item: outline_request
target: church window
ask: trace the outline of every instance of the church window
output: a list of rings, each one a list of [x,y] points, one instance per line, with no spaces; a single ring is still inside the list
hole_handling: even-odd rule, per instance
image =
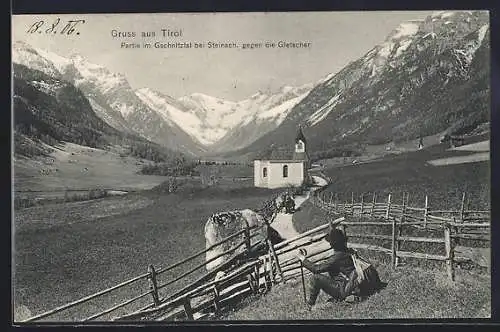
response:
[[[267,167],[264,167],[263,170],[263,177],[267,177]]]
[[[284,165],[283,168],[283,176],[284,178],[288,177],[288,165]]]

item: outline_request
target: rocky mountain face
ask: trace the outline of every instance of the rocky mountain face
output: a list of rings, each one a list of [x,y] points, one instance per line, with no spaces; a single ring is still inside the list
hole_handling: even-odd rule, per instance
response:
[[[341,71],[326,77],[312,89],[310,93],[295,106],[279,127],[263,136],[247,147],[237,151],[233,155],[251,155],[270,146],[282,147],[292,142],[298,125],[302,125],[312,151],[327,151],[340,147],[364,144],[376,144],[411,139],[447,130],[456,133],[467,131],[489,120],[489,18],[487,12],[437,12],[421,21],[405,22],[395,29],[385,40],[359,59],[350,63]]]
[[[22,65],[13,64],[13,108],[14,150],[15,156],[32,157],[49,154],[60,142],[69,142],[89,147],[106,149],[111,145],[118,145],[122,147],[122,153],[158,162],[173,162],[184,159],[183,154],[150,141],[135,134],[122,131],[112,127],[96,114],[91,103],[84,93],[68,81]]]
[[[285,119],[289,112],[311,89],[313,85],[305,85],[300,87],[284,87],[273,93],[265,93],[259,92],[246,99],[236,102],[210,96],[200,93],[196,93],[182,97],[177,100],[153,90],[147,88],[136,91],[137,95],[150,107],[164,116],[165,121],[169,121],[177,124],[212,151],[222,151],[240,148],[249,144],[267,132],[274,129]]]
[[[290,111],[312,88],[312,84],[296,87],[284,87],[273,93],[258,92],[249,98],[236,102],[210,96],[200,93],[196,93],[176,99],[149,88],[133,90],[124,75],[113,73],[103,66],[90,63],[80,56],[63,57],[51,52],[34,48],[24,42],[16,42],[13,46],[13,62],[41,71],[52,77],[70,82],[84,93],[95,113],[113,128],[128,133],[134,133],[168,147],[197,154],[203,154],[207,151],[218,152],[244,147],[271,130],[275,129],[286,117]]]
[[[66,58],[50,52],[35,49],[23,42],[16,42],[13,46],[13,62],[38,70],[54,78],[69,82],[82,91],[97,115],[111,126],[120,131],[137,134],[147,139],[172,149],[197,154],[204,150],[201,144],[174,123],[167,123],[158,113],[147,106],[136,94],[129,84],[125,76],[111,72],[103,66],[90,63],[78,55]]]
[[[243,108],[247,110],[247,114],[242,118],[240,122],[225,134],[217,143],[213,150],[215,152],[231,151],[240,149],[250,144],[267,133],[277,128],[286,118],[295,105],[305,98],[312,88],[314,84],[307,84],[297,87],[292,87],[286,86],[274,93],[263,93],[259,92],[248,99],[244,100],[239,103]]]
[[[90,104],[83,94],[69,82],[48,75],[40,71],[20,65],[14,64],[13,93],[14,128],[15,134],[19,137],[26,137],[25,141],[31,138],[37,138],[50,145],[55,144],[59,141],[66,141],[89,146],[97,147],[107,142],[107,138],[121,133],[110,126],[95,114]],[[16,151],[23,152],[22,147],[16,146]],[[29,147],[35,149],[37,147]]]
[[[255,157],[258,153],[271,147],[284,148],[292,142],[298,126],[302,125],[312,152],[322,153],[341,148],[359,148],[366,144],[378,144],[411,139],[444,131],[455,133],[465,132],[489,120],[489,18],[487,12],[437,12],[423,20],[404,22],[390,33],[385,40],[360,58],[350,63],[338,73],[330,74],[319,82],[298,87],[285,87],[273,92],[259,92],[241,101],[230,101],[198,93],[176,99],[149,88],[134,90],[123,75],[114,73],[102,66],[90,63],[78,55],[66,58],[47,51],[36,49],[22,42],[15,42],[13,49],[13,62],[38,70],[55,79],[69,82],[82,91],[96,115],[118,131],[136,134],[170,148],[195,154]]]

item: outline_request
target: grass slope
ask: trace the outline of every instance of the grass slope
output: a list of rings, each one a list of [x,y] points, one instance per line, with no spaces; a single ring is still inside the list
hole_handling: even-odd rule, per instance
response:
[[[67,142],[58,146],[47,156],[40,156],[31,158],[17,157],[14,161],[14,184],[15,190],[27,195],[29,191],[41,191],[38,196],[61,196],[67,190],[102,188],[109,188],[129,190],[140,189],[150,189],[165,180],[165,176],[149,176],[136,174],[147,161],[129,156],[120,156],[119,151],[110,151],[88,147]]]
[[[93,293],[146,272],[149,264],[153,264],[156,268],[165,267],[206,247],[203,231],[205,222],[212,213],[235,209],[260,207],[262,202],[273,194],[271,190],[252,188],[248,183],[245,188],[210,188],[200,191],[186,191],[178,194],[160,195],[153,192],[121,197],[113,197],[87,202],[59,204],[49,207],[23,209],[23,220],[16,220],[24,227],[16,227],[14,257],[14,298],[16,306],[24,305],[36,314]],[[67,313],[55,315],[56,319],[78,319],[109,307],[148,290],[148,283],[144,280],[135,286],[116,291],[99,302],[92,301]],[[204,255],[190,264],[159,276],[159,284],[171,280],[194,265],[203,262]],[[163,296],[193,279],[200,273],[195,273],[159,292]],[[135,307],[152,302],[149,295]],[[135,205],[135,209],[123,208]]]
[[[384,265],[378,265],[377,269],[382,280],[389,283],[386,288],[362,302],[354,304],[327,302],[328,297],[322,292],[316,304],[310,312],[303,303],[303,293],[300,277],[288,283],[275,286],[269,293],[263,296],[246,300],[237,311],[224,314],[220,319],[227,320],[340,320],[430,318],[490,318],[490,277],[486,275],[479,275],[464,271],[457,275],[456,283],[452,285],[446,282],[444,271],[428,270],[406,267],[399,268],[393,271]]]
[[[488,161],[472,163],[450,165],[437,167],[430,165],[428,161],[440,158],[470,155],[469,151],[447,151],[449,145],[441,144],[423,150],[392,156],[388,156],[373,162],[329,169],[325,173],[332,178],[333,182],[325,191],[338,193],[340,201],[351,201],[351,191],[355,194],[355,200],[359,202],[361,193],[366,193],[365,201],[371,201],[373,192],[377,193],[377,202],[387,201],[387,196],[391,191],[393,195],[393,202],[401,203],[403,191],[410,192],[409,205],[423,207],[425,202],[425,195],[429,195],[429,201],[430,209],[456,209],[460,206],[462,194],[465,190],[469,194],[471,207],[475,209],[488,209],[490,205],[490,165]]]

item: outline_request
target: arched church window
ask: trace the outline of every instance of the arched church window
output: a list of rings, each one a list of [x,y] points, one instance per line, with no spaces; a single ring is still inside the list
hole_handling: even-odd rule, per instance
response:
[[[283,168],[283,176],[284,178],[288,177],[288,165],[284,165]]]
[[[267,167],[264,167],[263,170],[263,177],[267,177]]]

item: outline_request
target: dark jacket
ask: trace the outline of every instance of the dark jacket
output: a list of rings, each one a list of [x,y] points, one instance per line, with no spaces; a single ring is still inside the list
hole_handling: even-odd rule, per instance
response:
[[[328,272],[331,278],[335,280],[341,279],[345,280],[344,276],[349,277],[354,269],[355,269],[353,261],[350,253],[345,251],[340,251],[336,250],[328,259],[322,262],[318,263],[313,263],[306,259],[303,261],[303,265],[314,274]]]

